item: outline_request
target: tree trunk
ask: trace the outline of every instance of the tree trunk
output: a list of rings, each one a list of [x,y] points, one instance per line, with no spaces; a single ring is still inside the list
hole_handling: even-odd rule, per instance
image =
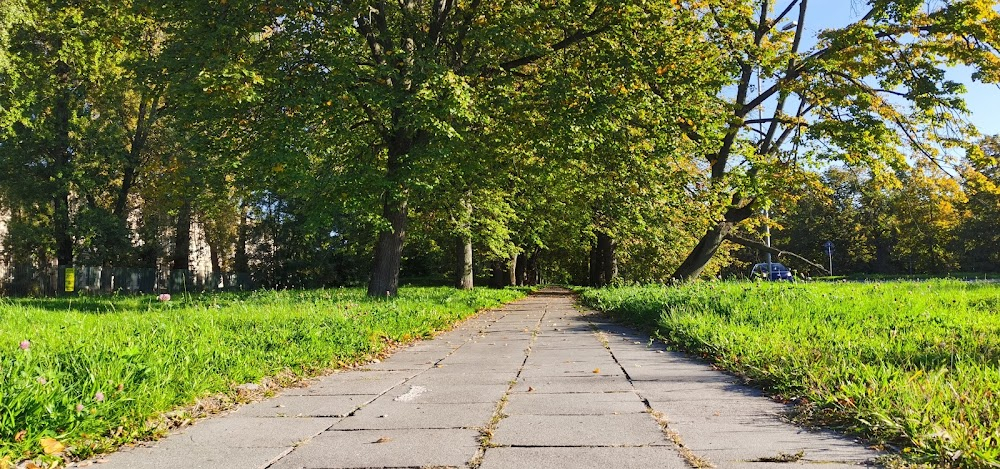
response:
[[[402,159],[410,154],[416,144],[415,138],[402,125],[407,119],[402,110],[393,111],[392,121],[396,132],[388,142],[388,157],[386,169],[386,177],[389,184],[382,196],[383,208],[383,216],[390,224],[389,230],[381,232],[375,247],[372,272],[367,291],[368,297],[379,297],[394,296],[398,294],[401,260],[405,241],[408,218],[408,202],[406,194],[406,184]]]
[[[508,262],[507,271],[506,286],[517,286],[517,277],[518,257],[517,255],[513,255]]]
[[[188,202],[184,202],[179,211],[176,222],[174,249],[172,259],[172,264],[171,268],[174,270],[188,270],[190,266],[191,240],[191,204]]]
[[[473,266],[473,252],[471,231],[472,227],[473,206],[469,201],[470,194],[466,193],[459,201],[460,212],[457,217],[456,224],[457,231],[456,242],[456,263],[455,282],[456,288],[463,290],[470,290],[474,287]]]
[[[538,268],[538,250],[536,249],[532,254],[526,258],[526,285],[534,286],[540,284],[540,276]]]
[[[491,288],[499,289],[504,288],[508,276],[505,270],[503,262],[498,260],[492,262],[492,276],[490,284]]]
[[[218,275],[222,273],[221,265],[221,261],[219,252],[220,248],[218,245],[220,243],[211,242],[207,242],[209,248],[210,258],[212,273]]]
[[[241,204],[240,213],[240,219],[238,229],[236,251],[234,255],[234,268],[237,273],[242,274],[246,274],[249,270],[249,262],[247,250],[247,239],[248,235],[247,216],[246,204]]]
[[[175,228],[174,248],[172,256],[169,288],[173,291],[186,291],[190,285],[190,276],[191,232],[190,228],[192,219],[191,206],[190,202],[184,202],[181,207],[177,217]]]
[[[887,274],[892,273],[893,270],[891,265],[892,249],[892,241],[887,237],[881,234],[879,234],[874,237],[873,243],[875,248],[874,271],[881,274]]]
[[[709,230],[700,240],[696,246],[681,265],[674,273],[672,277],[677,280],[684,281],[688,281],[693,280],[700,276],[707,265],[716,253],[721,245],[735,225],[732,221],[723,221],[718,223]]]
[[[525,286],[527,283],[526,270],[527,272],[527,259],[525,253],[521,252],[516,258],[515,278],[516,282],[515,286]]]
[[[367,293],[371,297],[377,297],[396,296],[398,292],[400,267],[407,226],[408,208],[405,200],[395,200],[390,196],[386,194],[382,216],[390,222],[390,230],[380,233],[375,249],[373,267]]]
[[[603,259],[595,242],[591,242],[589,272],[589,284],[593,287],[601,287],[601,273],[603,269],[602,264]]]
[[[74,258],[72,238],[70,234],[71,225],[70,212],[70,181],[71,177],[70,126],[71,117],[70,100],[70,66],[61,60],[56,63],[55,71],[60,90],[54,105],[54,114],[55,136],[52,149],[56,187],[54,192],[53,203],[54,212],[53,224],[58,266],[62,268],[72,266]]]
[[[473,249],[471,237],[461,236],[456,239],[456,288],[463,290],[470,290],[474,288],[473,267]]]
[[[208,243],[212,273],[211,271],[210,284],[210,289],[213,290],[219,288],[219,283],[222,273],[220,255],[220,242],[212,242],[211,237],[206,236],[207,245]],[[223,285],[225,288],[227,285]]]
[[[111,293],[113,290],[113,282],[112,267],[110,261],[104,261],[102,264],[100,274],[100,291],[104,293]]]
[[[128,222],[128,199],[135,185],[138,171],[149,134],[149,129],[155,121],[160,100],[158,96],[151,98],[144,92],[140,99],[135,128],[130,139],[130,147],[123,172],[122,181],[115,199],[113,213],[124,222]]]
[[[618,275],[618,266],[616,256],[616,242],[607,234],[599,231],[597,234],[597,246],[600,257],[600,274],[601,286],[611,285]]]

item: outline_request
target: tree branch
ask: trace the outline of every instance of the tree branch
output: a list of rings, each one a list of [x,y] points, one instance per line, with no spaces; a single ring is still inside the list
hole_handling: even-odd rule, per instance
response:
[[[513,69],[528,65],[547,56],[551,53],[557,52],[570,47],[589,38],[597,36],[609,30],[610,26],[606,25],[596,29],[590,30],[579,30],[562,40],[550,46],[548,51],[544,53],[533,54],[499,64],[499,70],[509,72]]]
[[[733,234],[728,234],[724,238],[731,242],[750,248],[770,253],[778,258],[785,256],[791,257],[818,269],[823,272],[830,274],[829,270],[822,265],[814,262],[796,253],[775,248],[760,242],[737,236]]]

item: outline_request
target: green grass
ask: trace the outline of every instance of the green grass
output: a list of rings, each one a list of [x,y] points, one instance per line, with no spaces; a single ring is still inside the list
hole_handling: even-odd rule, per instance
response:
[[[784,398],[802,403],[800,419],[808,423],[834,426],[865,436],[896,451],[907,463],[929,463],[949,467],[983,467],[1000,465],[1000,285],[939,280],[926,282],[852,283],[700,283],[677,287],[631,287],[584,291],[582,298],[587,304],[622,319],[656,331],[668,344],[707,358]]]
[[[821,281],[837,281],[841,280],[864,281],[901,281],[906,280],[919,281],[939,279],[958,280],[1000,280],[1000,273],[964,272],[950,272],[948,273],[932,274],[928,273],[920,274],[886,274],[864,273],[856,273],[848,275],[826,276],[812,277],[812,280]]]
[[[28,458],[56,461],[58,455],[45,455],[40,441],[50,437],[67,446],[64,456],[71,459],[109,450],[124,442],[151,436],[162,429],[162,413],[193,404],[199,398],[222,394],[237,395],[236,386],[276,376],[292,379],[375,357],[392,344],[429,336],[482,309],[522,297],[524,291],[477,289],[468,293],[449,288],[404,288],[396,300],[367,299],[361,289],[349,289],[192,295],[161,304],[154,296],[0,300],[0,467]],[[24,351],[19,344],[30,340],[30,347]]]

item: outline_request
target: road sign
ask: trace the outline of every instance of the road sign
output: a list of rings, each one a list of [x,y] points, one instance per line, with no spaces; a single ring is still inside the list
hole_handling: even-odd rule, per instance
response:
[[[75,268],[66,268],[64,276],[64,292],[74,292],[75,288]]]
[[[834,248],[834,243],[831,241],[826,241],[823,245],[825,251],[828,255],[829,263],[829,275],[833,276],[832,255]]]

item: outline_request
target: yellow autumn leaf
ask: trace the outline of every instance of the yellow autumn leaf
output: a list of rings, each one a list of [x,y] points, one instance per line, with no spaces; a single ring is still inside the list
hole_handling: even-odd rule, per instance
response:
[[[65,450],[65,446],[57,440],[52,438],[43,438],[39,440],[45,454],[50,455],[59,454]]]

